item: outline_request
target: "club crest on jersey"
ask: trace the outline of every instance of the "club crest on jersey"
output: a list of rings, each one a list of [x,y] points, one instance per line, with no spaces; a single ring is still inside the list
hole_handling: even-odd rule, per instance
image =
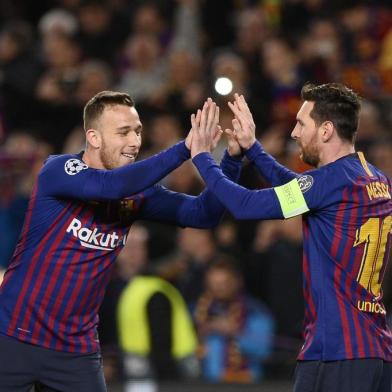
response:
[[[314,182],[314,180],[312,176],[308,175],[304,175],[297,179],[301,191],[304,193],[308,191],[312,186]]]
[[[105,233],[99,232],[97,228],[92,229],[82,226],[82,222],[78,219],[74,218],[66,230],[67,233],[71,233],[74,237],[78,238],[82,246],[87,248],[94,249],[111,251],[120,246],[126,245],[125,244],[127,236],[120,236],[115,232],[109,233]]]
[[[75,175],[79,173],[81,171],[88,168],[88,167],[85,163],[80,160],[75,158],[71,158],[66,161],[64,166],[65,172],[69,175]]]

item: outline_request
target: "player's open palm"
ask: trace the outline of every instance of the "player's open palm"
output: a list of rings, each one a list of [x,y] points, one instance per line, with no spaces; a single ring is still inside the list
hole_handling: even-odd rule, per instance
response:
[[[192,158],[202,152],[211,152],[216,145],[222,133],[218,126],[219,120],[219,107],[210,98],[205,102],[201,112],[199,109],[196,115],[192,114],[191,118],[192,128],[192,133],[191,154]]]
[[[227,150],[230,156],[238,156],[242,153],[241,148],[235,135],[233,130],[229,129],[225,129],[225,132],[227,140]]]
[[[253,145],[256,140],[255,133],[255,124],[252,115],[243,95],[240,96],[236,93],[234,102],[228,102],[228,104],[233,113],[235,117],[232,122],[233,124],[233,130],[238,142],[243,149],[249,149]]]

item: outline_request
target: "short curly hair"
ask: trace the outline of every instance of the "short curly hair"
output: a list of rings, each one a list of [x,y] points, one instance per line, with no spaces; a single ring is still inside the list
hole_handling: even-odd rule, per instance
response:
[[[101,115],[106,107],[117,105],[123,105],[127,106],[132,107],[134,106],[134,102],[128,94],[120,92],[108,91],[102,91],[90,99],[86,104],[84,108],[83,114],[84,130],[86,131],[89,129],[96,127],[96,121]]]
[[[343,84],[333,83],[318,85],[307,83],[302,87],[301,96],[304,101],[314,102],[314,106],[310,114],[311,117],[319,127],[324,121],[331,121],[334,125],[340,138],[349,141],[353,144],[357,132],[359,120],[359,113],[361,106],[361,98],[352,90]]]

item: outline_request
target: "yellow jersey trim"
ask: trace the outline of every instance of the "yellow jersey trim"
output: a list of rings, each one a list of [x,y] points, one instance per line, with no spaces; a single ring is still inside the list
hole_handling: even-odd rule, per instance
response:
[[[366,172],[370,177],[374,177],[374,176],[368,165],[363,153],[364,152],[359,151],[358,154],[358,156],[363,167]]]

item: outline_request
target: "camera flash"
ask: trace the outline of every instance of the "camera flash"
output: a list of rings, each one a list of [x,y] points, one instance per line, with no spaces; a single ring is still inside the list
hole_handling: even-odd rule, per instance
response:
[[[215,89],[218,94],[222,95],[226,95],[230,94],[233,88],[233,84],[231,80],[226,77],[220,77],[216,80],[215,85]]]

